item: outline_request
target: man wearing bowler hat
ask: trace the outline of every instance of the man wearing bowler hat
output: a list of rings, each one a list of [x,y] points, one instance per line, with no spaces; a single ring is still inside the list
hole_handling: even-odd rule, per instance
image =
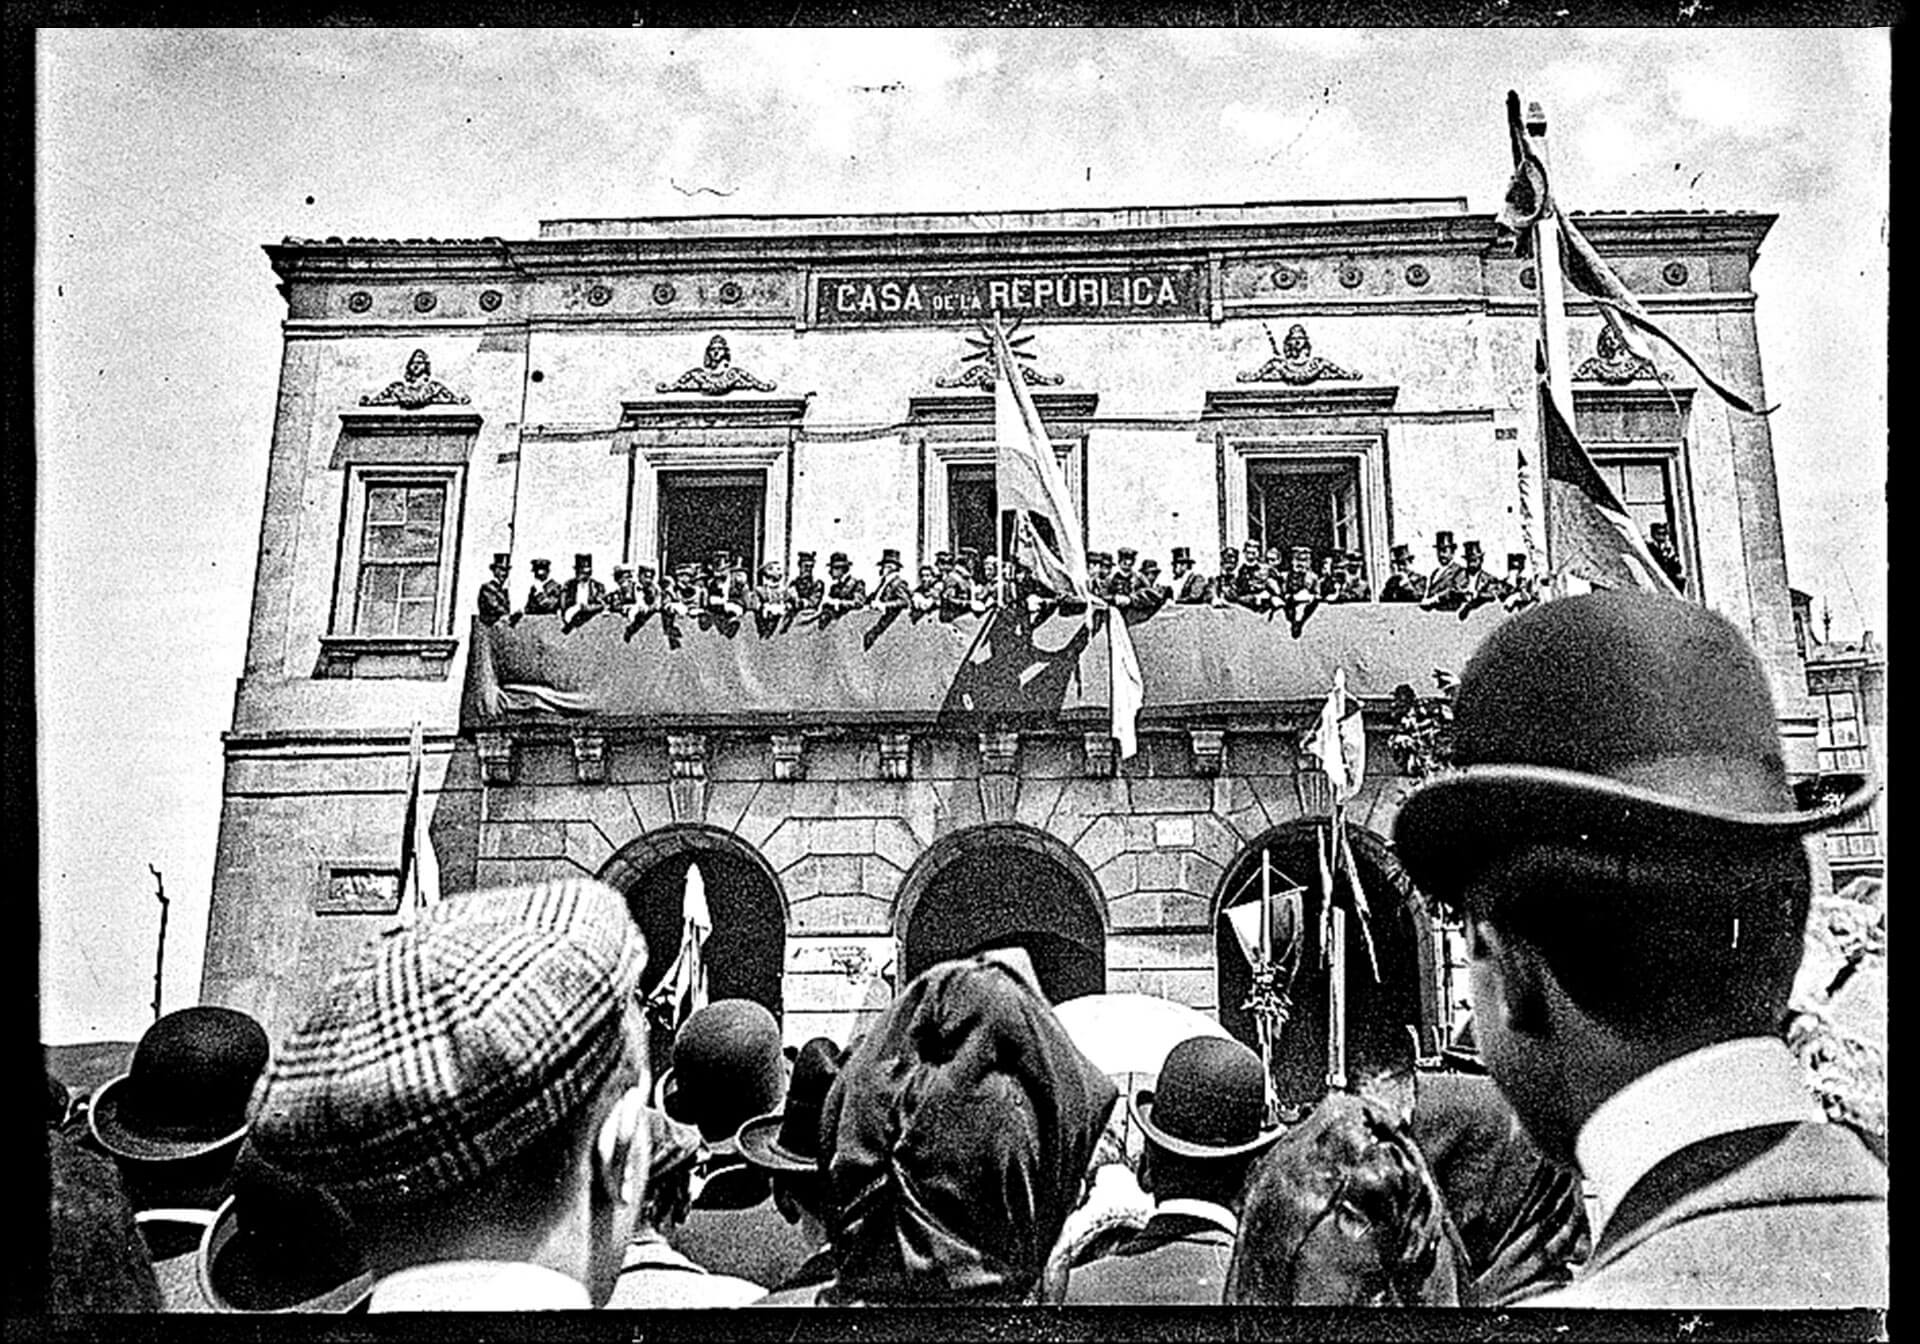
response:
[[[510,615],[512,604],[507,582],[510,573],[511,561],[509,553],[495,553],[489,568],[491,577],[481,585],[478,595],[478,614],[482,624],[491,625]]]
[[[777,1293],[816,1287],[831,1281],[837,1272],[828,1229],[832,1221],[829,1181],[823,1164],[822,1119],[827,1095],[839,1073],[846,1054],[830,1039],[818,1036],[804,1043],[795,1057],[784,1108],[745,1122],[735,1136],[739,1154],[751,1165],[771,1174],[774,1207],[799,1231],[812,1250],[805,1262],[783,1282],[773,1286]]]
[[[1884,1305],[1888,1288],[1885,1166],[1859,1133],[1825,1120],[1780,1032],[1803,946],[1812,879],[1807,837],[1865,810],[1875,790],[1858,777],[1825,780],[1832,801],[1817,811],[1799,810],[1785,773],[1771,696],[1758,659],[1729,621],[1692,603],[1617,591],[1562,599],[1515,616],[1493,631],[1465,668],[1456,701],[1455,771],[1415,790],[1395,819],[1396,852],[1417,885],[1466,919],[1475,1029],[1488,1070],[1547,1155],[1576,1162],[1596,1199],[1595,1250],[1578,1279],[1540,1304],[1675,1308]]]
[[[93,1140],[114,1159],[152,1259],[164,1310],[212,1310],[198,1283],[196,1259],[199,1240],[224,1198],[248,1125],[248,1107],[253,1087],[268,1063],[269,1049],[264,1029],[250,1015],[224,1006],[196,1006],[168,1013],[147,1030],[135,1050],[127,1072],[100,1086],[92,1100],[87,1121]]]
[[[822,617],[837,616],[865,605],[869,593],[864,580],[852,577],[850,560],[844,552],[835,552],[830,555],[828,566],[829,579],[821,605]]]
[[[1154,1214],[1140,1231],[1109,1255],[1073,1270],[1067,1292],[1067,1304],[1109,1303],[1135,1305],[1220,1304],[1238,1225],[1239,1194],[1252,1164],[1283,1132],[1265,1125],[1266,1083],[1259,1057],[1238,1041],[1200,1036],[1180,1043],[1167,1055],[1155,1092],[1139,1094],[1134,1103],[1134,1119],[1147,1138],[1139,1174],[1141,1185],[1155,1200]]]

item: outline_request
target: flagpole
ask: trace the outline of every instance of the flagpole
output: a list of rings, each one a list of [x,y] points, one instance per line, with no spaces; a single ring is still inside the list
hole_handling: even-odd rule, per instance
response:
[[[1571,379],[1571,365],[1558,216],[1553,209],[1543,210],[1533,226],[1533,242],[1542,344],[1550,393],[1570,427],[1574,424]],[[1526,494],[1526,514],[1541,521],[1540,555],[1529,556],[1537,577],[1549,582],[1553,574],[1553,539],[1545,501],[1544,462],[1538,462],[1521,485]],[[1529,147],[1544,169],[1549,169],[1546,116],[1539,102],[1527,103],[1523,124]],[[1535,443],[1544,443],[1545,427],[1540,426]],[[1536,547],[1533,536],[1524,539],[1530,553]],[[1518,146],[1515,147],[1516,167],[1520,166]]]
[[[1261,853],[1260,963],[1263,972],[1271,967],[1273,958],[1271,922],[1271,875],[1270,850],[1263,846]],[[1271,1078],[1273,1041],[1272,1021],[1264,1012],[1258,1021],[1263,1073],[1268,1086],[1272,1086]]]
[[[1329,952],[1328,1035],[1327,1082],[1330,1089],[1343,1089],[1347,1086],[1345,1021],[1346,1015],[1346,913],[1332,899],[1333,882],[1329,881],[1328,901],[1332,909]],[[1328,844],[1331,854],[1330,870],[1337,876],[1339,849],[1332,829],[1340,824],[1340,808],[1337,803],[1329,825]]]
[[[1013,596],[1010,588],[1005,587],[1007,561],[1005,551],[1005,512],[1002,502],[996,461],[993,520],[996,552],[996,590],[993,596],[997,608],[1003,591]],[[1002,367],[999,355],[999,342],[997,339],[992,351],[997,378],[1007,378],[1010,371]],[[1001,326],[999,310],[994,309],[992,317],[996,339],[1004,336]]]

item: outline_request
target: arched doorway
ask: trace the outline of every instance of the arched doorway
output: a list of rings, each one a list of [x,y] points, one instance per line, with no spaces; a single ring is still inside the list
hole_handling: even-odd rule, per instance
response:
[[[1347,836],[1368,904],[1380,978],[1376,983],[1357,921],[1349,913],[1346,938],[1346,1045],[1349,1078],[1385,1065],[1412,1063],[1415,1030],[1423,1052],[1438,1049],[1439,1007],[1431,922],[1425,902],[1382,838],[1367,829],[1349,824]],[[1245,1005],[1252,982],[1248,960],[1222,912],[1259,899],[1263,851],[1273,866],[1272,890],[1304,886],[1301,957],[1290,995],[1295,1008],[1276,1045],[1273,1080],[1283,1105],[1311,1102],[1325,1091],[1329,1048],[1328,1007],[1331,976],[1321,941],[1322,902],[1316,846],[1327,825],[1324,820],[1299,820],[1271,829],[1240,853],[1224,876],[1215,900],[1219,1020],[1234,1036],[1257,1048],[1254,1018]],[[1343,906],[1347,890],[1342,876],[1339,888]]]
[[[1105,921],[1097,884],[1084,863],[1061,842],[1031,827],[995,823],[950,835],[927,850],[903,882],[898,908],[902,984],[935,963],[1001,947],[1021,946],[1032,959],[1043,991],[1053,1003],[1106,990]]]
[[[648,945],[648,963],[639,985],[642,997],[652,994],[672,967],[681,942],[684,917],[683,902],[690,867],[698,863],[713,927],[705,943],[709,999],[746,998],[760,1002],[778,1017],[782,1016],[786,902],[777,877],[758,852],[728,832],[700,825],[675,825],[644,835],[627,844],[601,869],[600,879],[621,892]],[[656,1054],[670,1047],[670,1041],[655,1040]],[[656,1070],[665,1062],[655,1057]]]

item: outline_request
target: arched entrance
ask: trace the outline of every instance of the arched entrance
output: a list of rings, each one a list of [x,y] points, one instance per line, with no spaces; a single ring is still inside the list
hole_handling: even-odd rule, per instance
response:
[[[1388,1063],[1411,1064],[1414,1027],[1424,1052],[1438,1049],[1439,1008],[1431,921],[1424,901],[1381,836],[1349,823],[1347,836],[1368,904],[1380,979],[1376,983],[1357,921],[1349,913],[1346,938],[1346,1046],[1350,1078]],[[1324,1092],[1329,1047],[1328,1014],[1330,976],[1321,941],[1322,903],[1316,845],[1327,824],[1321,820],[1299,820],[1271,829],[1240,853],[1224,876],[1215,900],[1219,1020],[1234,1036],[1258,1048],[1253,1014],[1245,1007],[1251,984],[1250,966],[1228,921],[1218,916],[1227,908],[1257,901],[1261,888],[1261,854],[1266,851],[1274,868],[1273,890],[1304,886],[1301,956],[1291,993],[1294,1010],[1275,1047],[1274,1079],[1282,1103],[1290,1105],[1312,1101]],[[1344,875],[1338,886],[1344,906],[1346,891]]]
[[[948,836],[926,851],[902,883],[896,927],[901,941],[901,985],[936,962],[1015,945],[1027,950],[1044,991],[1053,1003],[1106,990],[1105,915],[1095,879],[1082,861],[1060,841],[1030,827],[992,823]]]
[[[639,987],[643,998],[656,990],[676,959],[683,930],[683,900],[690,866],[698,863],[713,926],[705,944],[709,999],[746,998],[760,1002],[778,1017],[783,1015],[782,983],[786,918],[785,899],[776,875],[757,852],[729,832],[700,825],[675,825],[644,835],[627,844],[601,869],[600,879],[621,892],[648,945],[648,963]]]

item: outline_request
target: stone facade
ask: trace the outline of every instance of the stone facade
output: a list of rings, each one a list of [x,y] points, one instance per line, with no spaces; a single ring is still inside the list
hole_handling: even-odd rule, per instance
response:
[[[413,722],[426,734],[425,796],[444,889],[584,872],[637,891],[652,866],[706,853],[779,903],[779,996],[790,1041],[828,1030],[843,1039],[897,984],[921,896],[981,844],[1075,893],[1100,933],[1066,959],[1113,990],[1143,990],[1223,1013],[1216,918],[1232,874],[1278,828],[1325,809],[1295,749],[1327,686],[1291,685],[1230,713],[1162,715],[1124,763],[1092,725],[738,719],[725,704],[688,704],[680,721],[639,724],[548,715],[482,723],[461,711],[474,597],[493,553],[511,552],[516,607],[538,555],[564,580],[577,553],[591,553],[598,573],[658,555],[696,487],[741,490],[743,549],[789,565],[797,551],[847,551],[866,578],[883,546],[901,549],[911,569],[951,543],[967,471],[992,462],[991,396],[967,380],[979,318],[967,296],[1006,303],[1091,543],[1160,558],[1188,545],[1205,570],[1255,522],[1271,472],[1318,471],[1336,480],[1338,525],[1378,586],[1393,541],[1426,548],[1437,529],[1480,539],[1494,569],[1544,511],[1521,489],[1517,458],[1536,460],[1531,267],[1497,250],[1492,221],[1449,201],[956,216],[559,221],[527,241],[289,241],[268,249],[289,304],[250,633],[227,749],[225,791],[203,994],[286,1027],[335,964],[391,920]],[[1793,770],[1812,769],[1813,730],[1795,655],[1767,422],[1728,411],[1674,359],[1668,389],[1597,378],[1576,384],[1576,408],[1597,455],[1657,467],[1696,596],[1750,633],[1772,673]],[[1763,400],[1749,275],[1768,216],[1591,215],[1583,227],[1659,317],[1738,389]],[[365,629],[383,511],[399,508],[433,561]],[[1370,700],[1370,773],[1349,818],[1381,837],[1409,783],[1393,771],[1382,698]],[[445,396],[384,396],[421,350]],[[1573,305],[1575,351],[1592,346],[1599,316]],[[1298,323],[1325,372],[1281,353]],[[1455,998],[1430,966],[1417,995]]]

